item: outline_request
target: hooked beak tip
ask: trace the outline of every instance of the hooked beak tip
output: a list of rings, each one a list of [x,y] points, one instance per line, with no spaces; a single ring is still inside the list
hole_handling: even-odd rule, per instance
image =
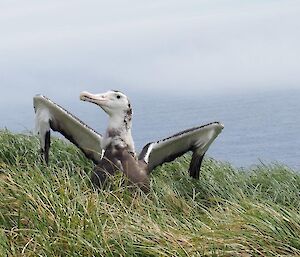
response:
[[[87,101],[87,96],[90,94],[88,92],[84,91],[80,93],[80,97],[79,97],[81,101]]]

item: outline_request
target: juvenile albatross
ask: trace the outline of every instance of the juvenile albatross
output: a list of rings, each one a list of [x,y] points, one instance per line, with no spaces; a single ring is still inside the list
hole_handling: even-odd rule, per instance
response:
[[[209,147],[224,127],[220,122],[215,122],[185,130],[164,139],[146,144],[138,156],[136,154],[133,139],[131,134],[132,120],[132,108],[128,97],[124,94],[118,91],[109,91],[102,94],[93,94],[86,92],[80,93],[80,100],[90,102],[95,104],[102,108],[109,116],[109,122],[104,136],[101,135],[63,108],[44,96],[40,95],[35,96],[33,100],[34,104],[36,128],[40,141],[42,153],[47,164],[49,160],[50,138],[50,130],[58,131],[70,141],[80,148],[87,158],[91,159],[96,165],[92,177],[92,181],[95,185],[100,186],[104,183],[108,174],[112,175],[119,171],[123,172],[132,183],[136,184],[145,192],[149,191],[149,175],[152,170],[165,162],[169,162],[189,151],[193,152],[192,158],[190,163],[189,172],[191,177],[198,179],[201,165],[204,156]]]

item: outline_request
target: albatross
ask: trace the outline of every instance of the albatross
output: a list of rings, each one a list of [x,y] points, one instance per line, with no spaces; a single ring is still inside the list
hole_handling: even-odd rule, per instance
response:
[[[33,103],[35,111],[35,126],[40,142],[40,150],[47,165],[49,161],[50,137],[51,130],[60,132],[66,138],[80,149],[86,157],[94,162],[95,166],[91,179],[95,186],[101,186],[106,182],[107,176],[112,175],[119,171],[123,172],[131,183],[138,185],[144,192],[148,192],[150,183],[149,174],[158,166],[166,162],[170,162],[189,151],[193,152],[189,168],[189,173],[192,178],[199,179],[200,168],[203,158],[209,147],[216,138],[221,132],[224,127],[222,123],[218,122],[214,122],[185,130],[160,140],[148,143],[144,146],[139,154],[136,153],[134,143],[131,132],[132,124],[132,107],[129,99],[124,93],[115,90],[111,90],[104,93],[98,94],[93,94],[85,91],[80,94],[80,100],[95,104],[100,107],[108,114],[109,118],[108,125],[104,135],[100,134],[62,107],[43,95],[36,95],[33,99]]]

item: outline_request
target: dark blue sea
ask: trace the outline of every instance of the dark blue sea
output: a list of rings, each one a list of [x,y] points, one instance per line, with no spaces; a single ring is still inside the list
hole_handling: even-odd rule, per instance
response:
[[[176,133],[181,130],[215,121],[221,121],[226,127],[209,149],[207,155],[221,161],[228,162],[237,167],[247,167],[262,163],[279,163],[300,171],[300,90],[292,89],[282,90],[249,91],[236,93],[232,92],[209,94],[202,95],[198,93],[192,94],[141,93],[130,92],[129,96],[134,109],[133,126],[133,135],[137,149],[140,149],[148,142],[160,139]],[[28,98],[25,102],[0,102],[0,128],[7,128],[14,132],[32,132],[34,126],[32,100]],[[70,111],[99,132],[103,134],[108,119],[101,109],[94,105],[80,102],[78,97],[65,97],[50,97],[55,101]]]

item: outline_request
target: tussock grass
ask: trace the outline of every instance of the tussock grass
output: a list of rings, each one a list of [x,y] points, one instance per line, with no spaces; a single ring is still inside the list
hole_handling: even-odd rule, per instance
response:
[[[248,170],[240,170],[208,158],[204,162],[199,181],[189,178],[187,172],[190,156],[186,155],[179,160],[156,169],[151,176],[151,190],[149,195],[123,186],[121,177],[116,177],[109,189],[97,191],[93,190],[89,178],[93,165],[73,146],[59,139],[54,140],[51,151],[49,168],[40,161],[37,137],[13,134],[3,130],[0,134],[0,256],[294,256],[300,255],[300,175],[287,167],[276,165],[261,165]]]

